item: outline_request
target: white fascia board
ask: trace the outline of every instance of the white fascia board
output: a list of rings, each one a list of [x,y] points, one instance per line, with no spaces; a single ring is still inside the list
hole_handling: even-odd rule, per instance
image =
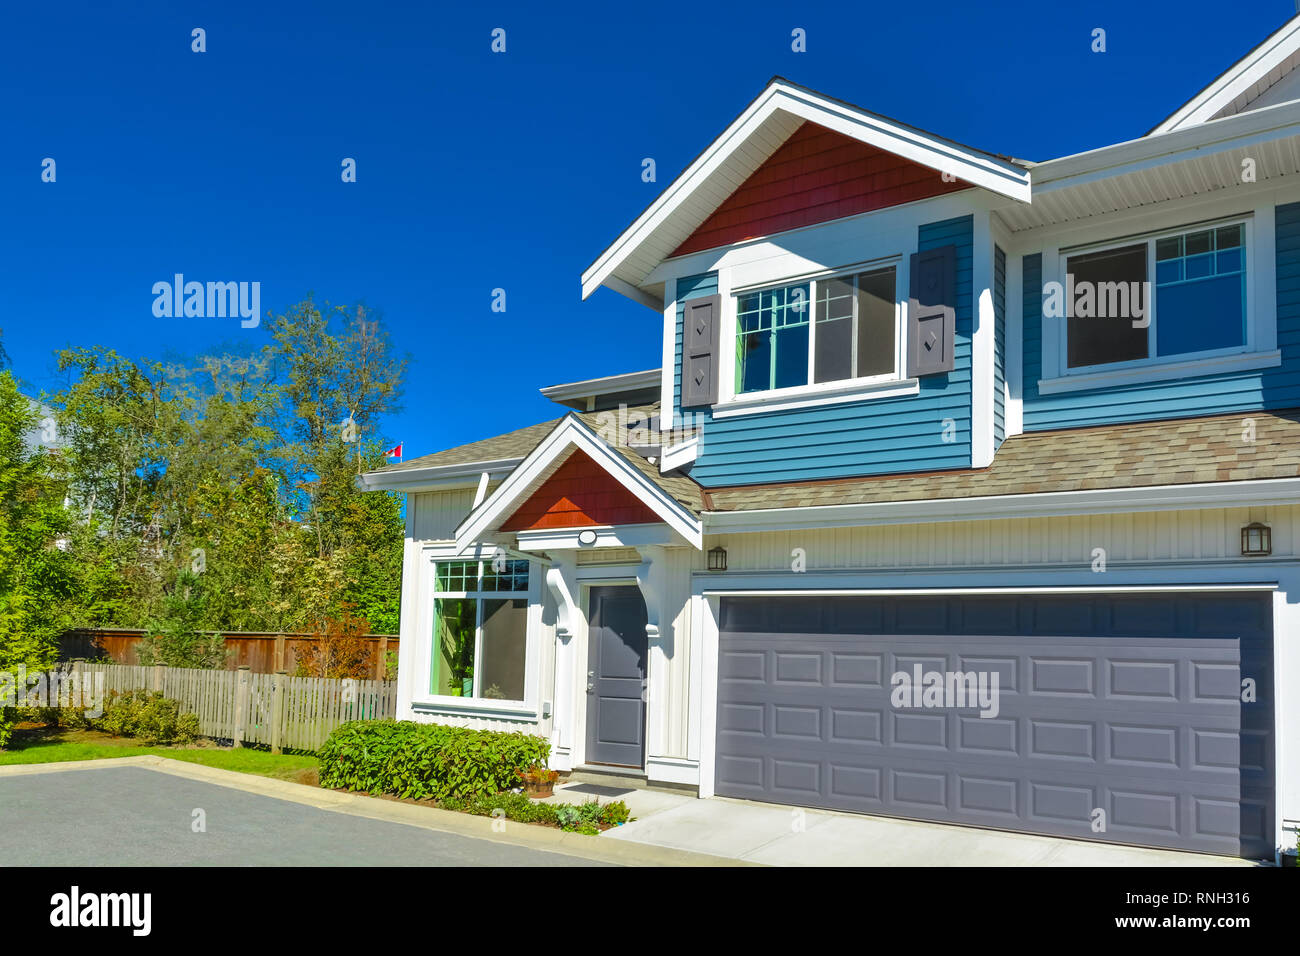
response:
[[[630,296],[635,289],[637,302],[648,294],[613,276],[619,265],[658,227],[673,215],[700,184],[726,162],[727,158],[779,109],[926,166],[1020,202],[1031,201],[1031,177],[1029,171],[1011,162],[930,135],[844,104],[776,80],[636,219],[582,275],[582,299],[588,298],[601,284]]]
[[[1147,135],[1152,136],[1181,129],[1206,122],[1265,77],[1300,48],[1300,16],[1296,16],[1230,68]]]
[[[695,461],[698,455],[699,437],[695,436],[671,447],[662,448],[659,461],[661,473],[666,473],[682,467]]]
[[[1034,167],[1034,193],[1038,196],[1159,166],[1300,135],[1300,104],[1286,103],[1163,134],[1125,142],[1044,162]]]
[[[494,476],[509,473],[524,459],[512,458],[462,464],[413,468],[393,472],[383,471],[367,472],[357,476],[356,485],[360,491],[398,491],[413,492],[477,486],[483,474]]]
[[[1288,478],[1047,493],[850,504],[784,509],[767,509],[737,512],[705,512],[704,516],[705,534],[739,533],[966,520],[979,520],[1251,506],[1300,504],[1300,478]]]
[[[465,519],[455,532],[457,546],[463,549],[490,532],[494,526],[558,457],[571,447],[581,450],[602,466],[607,472],[661,518],[674,531],[698,549],[702,548],[702,524],[661,489],[650,481],[576,417],[569,415],[516,467],[487,499]]]
[[[1275,591],[1279,588],[1278,582],[1139,585],[1066,585],[967,587],[955,586],[879,588],[765,588],[755,589],[741,582],[729,588],[724,581],[715,586],[703,588],[700,593],[705,596],[758,597],[791,596],[876,596],[1002,594],[1081,594],[1104,593],[1169,593],[1217,591]]]

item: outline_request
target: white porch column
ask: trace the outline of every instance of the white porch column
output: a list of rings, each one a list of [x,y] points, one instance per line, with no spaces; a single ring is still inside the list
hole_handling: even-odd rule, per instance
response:
[[[573,768],[573,752],[576,729],[575,693],[574,676],[578,667],[574,637],[580,612],[577,603],[576,559],[572,552],[558,552],[552,556],[553,564],[546,572],[546,583],[556,606],[553,709],[550,765],[552,769],[569,770]]]
[[[669,685],[670,675],[668,648],[672,642],[672,620],[663,621],[668,572],[667,548],[663,546],[643,546],[639,549],[643,560],[636,570],[637,583],[643,595],[647,612],[647,674],[644,695],[646,703],[646,755],[647,765],[653,758],[665,756],[667,744],[670,699]]]

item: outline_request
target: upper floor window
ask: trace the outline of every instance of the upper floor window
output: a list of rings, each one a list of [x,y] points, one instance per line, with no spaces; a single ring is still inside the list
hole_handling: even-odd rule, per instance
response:
[[[837,382],[896,376],[898,365],[897,330],[897,269],[892,266],[814,280],[809,282],[741,294],[736,297],[736,343],[735,394],[740,394]]]
[[[1066,260],[1066,365],[1069,370],[1122,363],[1147,363],[1178,356],[1239,351],[1247,346],[1246,228],[1242,221],[1213,227],[1155,236],[1139,241],[1069,256]]]

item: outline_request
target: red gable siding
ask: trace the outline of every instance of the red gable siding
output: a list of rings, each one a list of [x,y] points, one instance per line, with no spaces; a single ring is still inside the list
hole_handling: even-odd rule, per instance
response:
[[[512,531],[659,522],[659,517],[585,453],[575,450],[550,478],[511,515],[501,527],[504,531]]]
[[[943,182],[940,172],[913,162],[807,121],[671,254],[682,255],[972,187],[963,182]]]

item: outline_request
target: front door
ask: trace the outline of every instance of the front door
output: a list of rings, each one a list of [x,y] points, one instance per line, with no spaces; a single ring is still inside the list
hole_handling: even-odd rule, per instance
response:
[[[647,669],[647,612],[640,589],[634,586],[599,586],[589,590],[588,670],[587,679],[588,704],[586,762],[642,768],[644,756],[646,706],[643,697]]]

